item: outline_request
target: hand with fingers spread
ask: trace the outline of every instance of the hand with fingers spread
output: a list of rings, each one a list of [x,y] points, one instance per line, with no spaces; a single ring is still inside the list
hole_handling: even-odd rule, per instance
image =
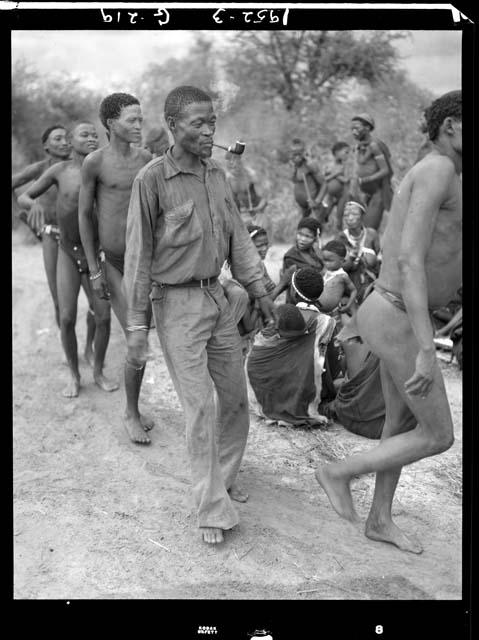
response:
[[[421,349],[416,358],[415,371],[412,377],[405,382],[404,387],[407,393],[411,395],[419,395],[424,399],[430,391],[432,387],[434,375],[434,371],[436,364],[436,359],[435,346],[431,349]]]

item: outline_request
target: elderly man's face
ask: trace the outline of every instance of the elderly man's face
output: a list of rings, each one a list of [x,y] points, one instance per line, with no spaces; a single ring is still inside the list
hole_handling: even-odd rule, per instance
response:
[[[194,155],[205,158],[212,155],[213,136],[215,132],[216,120],[216,116],[213,110],[212,102],[206,101],[204,102],[196,102],[186,106],[178,118],[174,119],[174,124],[172,131],[176,145],[181,147],[186,151]]]

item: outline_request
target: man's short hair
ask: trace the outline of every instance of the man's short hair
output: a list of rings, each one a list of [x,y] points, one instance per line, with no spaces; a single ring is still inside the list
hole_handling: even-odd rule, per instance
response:
[[[293,273],[292,281],[295,287],[300,294],[309,300],[313,301],[318,299],[323,292],[324,284],[320,270],[313,267],[305,267],[299,269]]]
[[[338,141],[333,145],[331,150],[333,155],[334,155],[339,151],[344,148],[349,148],[350,146],[347,142],[343,141]]]
[[[451,117],[457,120],[462,120],[462,91],[458,90],[449,92],[437,99],[425,110],[424,114],[426,121],[429,138],[432,141],[436,140],[439,134],[440,128],[446,117]]]
[[[88,125],[95,126],[94,123],[88,120],[84,119],[76,121],[70,128],[69,133],[70,137],[71,136],[76,128],[81,125],[84,124]]]
[[[298,224],[297,228],[298,232],[301,228],[306,228],[310,230],[315,236],[321,228],[320,223],[314,218],[309,216],[301,219]]]
[[[370,129],[370,130],[374,130],[375,126],[375,123],[374,118],[368,113],[364,112],[353,116],[352,121],[356,120],[361,122],[362,123],[367,125]]]
[[[346,245],[342,241],[338,240],[332,240],[325,244],[322,248],[323,251],[328,251],[337,255],[342,258],[345,258],[347,253]]]
[[[67,131],[66,127],[60,124],[56,124],[49,127],[42,133],[41,139],[43,146],[47,141],[49,136],[52,132],[53,130],[57,129],[61,129],[65,131]]]
[[[139,105],[140,103],[136,97],[130,94],[120,92],[111,94],[105,98],[103,100],[100,105],[99,116],[104,127],[108,130],[107,121],[109,119],[115,119],[120,117],[121,111],[123,108],[131,105]]]
[[[164,107],[164,116],[166,121],[170,117],[177,118],[181,115],[184,109],[189,105],[195,103],[208,102],[212,102],[211,97],[203,90],[193,86],[187,85],[175,87],[167,96]]]

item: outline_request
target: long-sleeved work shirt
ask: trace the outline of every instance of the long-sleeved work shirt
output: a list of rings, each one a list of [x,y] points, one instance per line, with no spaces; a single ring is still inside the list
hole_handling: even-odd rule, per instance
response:
[[[218,276],[225,260],[229,261],[233,277],[243,285],[253,297],[261,297],[267,295],[262,279],[263,271],[260,258],[234,202],[234,198],[223,171],[217,163],[209,159],[200,161],[204,164],[204,176],[180,168],[172,157],[170,148],[164,155],[151,161],[140,170],[133,183],[127,221],[124,283],[128,307],[128,325],[146,325],[146,312],[152,283],[171,285]]]

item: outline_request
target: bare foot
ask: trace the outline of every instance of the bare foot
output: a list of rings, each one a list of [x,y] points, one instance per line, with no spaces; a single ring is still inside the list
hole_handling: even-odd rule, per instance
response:
[[[151,442],[150,438],[148,437],[143,428],[139,419],[135,417],[130,417],[124,416],[123,423],[132,442],[143,444],[150,444]]]
[[[236,485],[234,485],[228,489],[228,493],[231,499],[239,502],[244,503],[248,500],[249,496],[246,492]]]
[[[391,520],[384,523],[374,522],[368,519],[365,529],[365,535],[372,540],[386,542],[394,545],[402,550],[417,554],[423,553],[423,548],[420,542],[413,536],[408,536]]]
[[[80,379],[72,376],[69,382],[62,392],[63,397],[70,398],[77,397],[79,394],[80,383]]]
[[[90,346],[89,348],[85,348],[84,355],[84,359],[88,366],[89,366],[93,368],[94,366],[94,354],[93,350]]]
[[[142,426],[145,431],[149,431],[154,427],[154,423],[153,419],[147,416],[140,414],[140,421]]]
[[[202,534],[203,541],[209,544],[217,544],[223,542],[224,538],[223,537],[223,533],[222,529],[218,528],[206,527],[200,527]]]
[[[321,467],[316,471],[315,476],[318,482],[322,487],[326,493],[329,499],[331,504],[337,513],[342,517],[354,523],[359,521],[359,517],[354,508],[350,489],[349,485],[349,481],[341,477],[335,477],[331,472],[332,464],[325,467]]]
[[[103,390],[107,392],[111,392],[119,389],[119,384],[109,380],[101,373],[99,374],[94,374],[94,380],[97,385]]]

